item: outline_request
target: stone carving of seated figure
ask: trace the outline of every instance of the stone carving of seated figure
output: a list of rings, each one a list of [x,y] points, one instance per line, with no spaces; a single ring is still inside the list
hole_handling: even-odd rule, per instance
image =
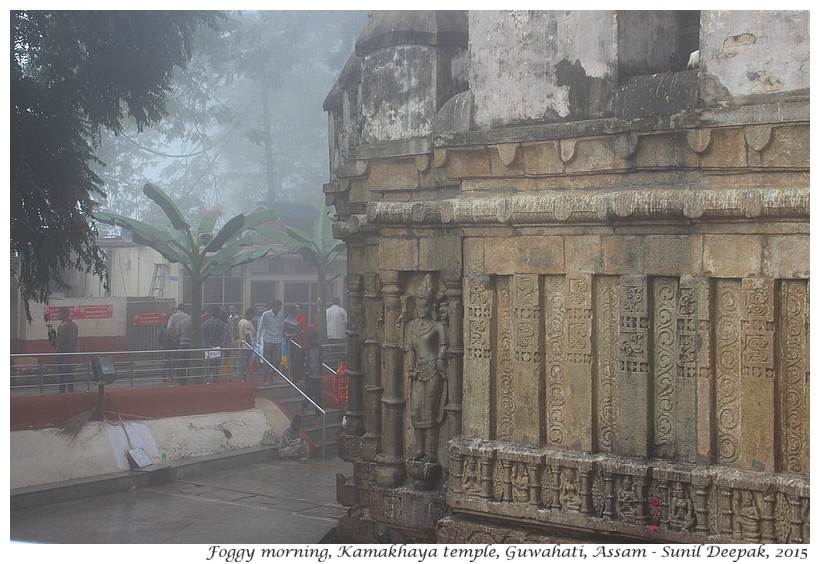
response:
[[[634,485],[631,479],[627,476],[623,481],[618,496],[618,509],[622,517],[630,518],[635,516],[636,512],[634,504],[635,504],[635,497]]]
[[[478,474],[477,462],[476,457],[471,456],[467,458],[462,483],[462,490],[467,493],[480,493],[480,484]]]
[[[691,500],[684,490],[683,486],[680,482],[676,482],[672,491],[672,498],[670,502],[670,522],[674,527],[686,532],[691,532],[696,523],[693,504]]]
[[[563,473],[560,491],[561,508],[565,511],[580,512],[580,496],[576,482],[574,470],[570,469]]]

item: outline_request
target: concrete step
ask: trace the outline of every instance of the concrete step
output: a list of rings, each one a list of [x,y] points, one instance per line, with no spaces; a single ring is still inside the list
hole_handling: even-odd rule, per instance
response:
[[[338,456],[338,436],[341,431],[341,425],[343,413],[336,409],[328,409],[323,417],[325,426],[324,437],[320,420],[320,425],[314,425],[314,409],[312,405],[308,405],[303,416],[303,428],[310,439],[311,447],[311,457],[327,458]],[[278,378],[274,383],[258,387],[258,395],[270,399],[275,399],[290,415],[302,412],[303,397],[297,389]]]

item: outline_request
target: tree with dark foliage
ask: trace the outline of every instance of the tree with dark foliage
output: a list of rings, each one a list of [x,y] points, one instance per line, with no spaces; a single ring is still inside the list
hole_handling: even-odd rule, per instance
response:
[[[219,12],[73,11],[12,11],[10,89],[11,255],[18,271],[14,273],[30,320],[29,301],[47,302],[52,290],[67,287],[61,273],[71,268],[107,277],[104,253],[95,245],[96,230],[91,220],[95,197],[103,196],[102,182],[89,166],[97,161],[93,152],[104,129],[119,133],[124,119],[133,119],[139,130],[158,121],[166,113],[165,98],[170,89],[174,68],[186,66],[192,55],[194,31],[201,25],[214,26]]]

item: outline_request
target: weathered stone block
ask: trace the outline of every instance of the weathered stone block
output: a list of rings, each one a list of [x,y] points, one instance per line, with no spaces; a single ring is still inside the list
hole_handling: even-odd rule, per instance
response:
[[[703,266],[705,275],[719,278],[741,278],[760,274],[762,257],[762,237],[754,235],[705,235],[704,240],[704,249]]]
[[[763,275],[775,278],[808,278],[810,259],[809,253],[810,237],[806,235],[785,235],[783,236],[768,236],[764,242],[763,253]]]
[[[464,239],[464,256],[465,274],[482,274],[485,272],[484,259],[484,239],[479,237],[472,237]]]
[[[761,165],[769,167],[810,167],[810,154],[809,125],[804,126],[797,126],[773,128],[769,142],[760,152]]]
[[[417,187],[418,183],[418,173],[414,156],[387,160],[374,160],[369,163],[368,171],[369,189],[374,191],[411,190]]]
[[[647,135],[641,137],[639,147],[636,153],[635,159],[637,167],[651,169],[683,166],[688,159],[697,162],[697,155],[688,150],[684,142],[677,136],[667,134],[665,135]]]
[[[566,167],[567,173],[575,173],[608,170],[623,170],[629,166],[629,162],[624,157],[620,140],[609,138],[596,138],[577,141],[577,145],[571,160],[567,161]]]
[[[564,164],[559,155],[558,141],[546,141],[538,143],[523,144],[521,149],[523,157],[524,170],[527,175],[541,175],[562,173],[564,170]]]
[[[402,270],[417,270],[419,261],[418,239],[405,239],[392,238],[379,240],[379,259],[380,269],[401,271]]]
[[[603,236],[601,239],[604,272],[608,274],[631,274],[643,272],[643,241],[641,237],[633,236]]]
[[[439,236],[437,237],[426,237],[419,240],[419,269],[426,271],[433,271],[447,269],[461,269],[461,241],[460,237],[454,236]]]
[[[520,273],[559,273],[565,271],[564,251],[563,238],[556,236],[539,237],[527,236],[509,238],[489,237],[484,239],[485,261],[485,267],[489,273],[507,274]]]
[[[709,168],[738,168],[747,166],[746,151],[746,140],[742,129],[738,128],[734,129],[716,129],[712,131],[711,138],[711,142],[708,149],[703,153],[702,166]]]
[[[368,242],[365,246],[365,268],[360,272],[377,272],[380,268],[380,263],[379,261],[380,257],[379,242]],[[348,272],[353,272],[349,268]]]
[[[602,271],[602,250],[601,237],[596,235],[588,236],[568,236],[564,237],[565,258],[567,270],[572,272],[593,273]]]
[[[445,171],[447,178],[454,179],[469,177],[486,177],[492,175],[489,155],[485,147],[479,147],[468,150],[448,150],[445,165]]]
[[[676,276],[696,272],[700,269],[693,269],[699,262],[698,258],[700,253],[699,245],[700,237],[658,235],[660,236],[646,236],[644,240],[644,256],[645,272],[649,275]]]

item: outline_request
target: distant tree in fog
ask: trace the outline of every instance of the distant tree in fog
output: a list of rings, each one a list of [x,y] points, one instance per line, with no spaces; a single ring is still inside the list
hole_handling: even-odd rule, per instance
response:
[[[219,17],[217,12],[46,11],[11,11],[10,127],[11,243],[14,273],[30,321],[29,301],[47,302],[53,288],[66,288],[62,272],[72,268],[107,278],[104,253],[94,244],[97,232],[90,220],[95,198],[104,198],[103,181],[90,165],[101,164],[95,150],[104,132],[121,133],[123,120],[129,120],[137,131],[157,122],[166,114],[166,95],[171,91],[173,70],[185,66],[191,58],[194,32],[201,25],[213,26]]]
[[[364,12],[287,11],[235,12],[217,29],[202,28],[196,38],[193,61],[174,76],[174,90],[168,104],[170,115],[155,128],[138,135],[135,129],[102,145],[99,154],[110,163],[117,163],[98,172],[109,187],[109,209],[154,223],[163,221],[142,199],[137,188],[147,181],[161,182],[186,214],[215,208],[233,213],[254,208],[257,202],[297,201],[314,202],[319,188],[328,179],[327,118],[321,106],[367,20]]]

